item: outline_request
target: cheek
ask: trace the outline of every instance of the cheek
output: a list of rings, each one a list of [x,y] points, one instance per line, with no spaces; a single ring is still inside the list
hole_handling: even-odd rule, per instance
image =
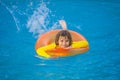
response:
[[[67,45],[70,45],[70,42],[67,42]]]
[[[61,45],[61,42],[59,40],[58,45]]]

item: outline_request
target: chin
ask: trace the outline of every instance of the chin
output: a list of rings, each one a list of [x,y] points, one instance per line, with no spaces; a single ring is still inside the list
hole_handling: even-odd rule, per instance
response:
[[[66,47],[60,47],[63,48],[68,48]]]

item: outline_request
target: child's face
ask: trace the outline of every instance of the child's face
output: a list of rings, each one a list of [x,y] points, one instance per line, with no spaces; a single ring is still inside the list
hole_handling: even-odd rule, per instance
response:
[[[64,48],[70,47],[69,46],[70,42],[67,36],[60,36],[58,41],[59,47]]]

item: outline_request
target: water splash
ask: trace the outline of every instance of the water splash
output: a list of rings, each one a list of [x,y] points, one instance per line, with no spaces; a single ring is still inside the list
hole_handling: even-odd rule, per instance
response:
[[[54,23],[50,28],[48,27],[50,23],[51,20],[49,19],[51,18],[50,14],[51,10],[48,8],[47,7],[45,3],[43,1],[38,8],[34,11],[32,17],[31,15],[27,23],[27,27],[29,30],[29,32],[32,32],[35,37],[37,37],[42,34],[50,30],[52,30],[58,28],[59,25],[58,22],[54,22]]]
[[[13,12],[13,10],[12,10],[5,4],[1,1],[0,0],[0,4],[6,8],[6,9],[11,15],[14,21],[17,28],[17,31],[20,31],[19,25],[18,27],[19,22],[15,16]]]
[[[26,8],[24,9],[22,9],[20,5],[19,7],[16,2],[13,6],[13,3],[10,3],[11,7],[8,7],[5,3],[0,1],[0,4],[5,7],[8,12],[9,12],[13,19],[15,23],[17,30],[18,31],[22,30],[22,28],[27,26],[28,31],[31,33],[33,33],[33,36],[36,38],[40,35],[51,30],[60,29],[61,29],[61,27],[59,23],[59,20],[55,20],[58,18],[55,18],[55,16],[49,8],[48,8],[46,3],[44,2],[43,1],[37,4],[38,6],[37,8],[33,8],[35,7],[33,2],[30,2],[26,4],[25,5]],[[31,16],[31,12],[33,13]]]

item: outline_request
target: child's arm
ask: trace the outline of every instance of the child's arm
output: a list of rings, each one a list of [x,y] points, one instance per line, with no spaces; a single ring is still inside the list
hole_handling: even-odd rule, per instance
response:
[[[52,44],[38,48],[37,51],[38,56],[39,55],[47,58],[51,58],[51,56],[45,52],[48,50],[54,49],[56,45],[54,44],[56,43],[52,43]]]
[[[73,42],[72,44],[72,48],[85,48],[89,46],[88,42],[84,40],[83,41]]]
[[[72,43],[72,47],[74,50],[70,52],[72,56],[73,55],[74,55],[86,52],[88,49],[89,51],[89,45],[87,41],[85,40],[81,40],[83,41],[74,42]]]

